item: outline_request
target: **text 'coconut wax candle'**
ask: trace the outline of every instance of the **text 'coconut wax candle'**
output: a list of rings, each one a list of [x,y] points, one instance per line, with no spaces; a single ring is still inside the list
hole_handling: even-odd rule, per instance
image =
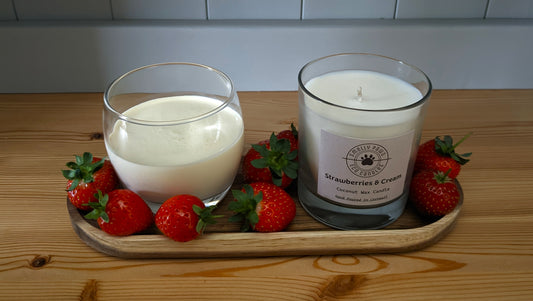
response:
[[[343,229],[377,229],[387,226],[399,218],[405,207],[417,149],[419,143],[425,109],[431,94],[431,83],[425,74],[417,68],[400,61],[378,55],[353,53],[332,55],[312,61],[303,67],[299,74],[299,175],[298,190],[300,203],[309,214],[319,221],[334,228]]]

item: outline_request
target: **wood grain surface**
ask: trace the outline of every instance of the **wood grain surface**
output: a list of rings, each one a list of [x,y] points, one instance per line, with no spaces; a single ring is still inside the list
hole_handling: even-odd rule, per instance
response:
[[[73,155],[88,151],[98,155],[105,155],[102,133],[102,95],[98,93],[78,94],[0,94],[0,300],[392,300],[533,300],[533,159],[533,90],[442,90],[434,92],[424,126],[423,139],[448,134],[458,137],[472,131],[473,135],[460,147],[459,151],[473,151],[472,161],[467,164],[459,177],[465,196],[460,215],[452,231],[435,244],[417,251],[387,254],[368,253],[364,254],[179,259],[124,259],[106,255],[86,245],[73,230],[65,201],[65,182],[60,171]],[[247,92],[239,93],[245,120],[245,141],[251,143],[263,139],[272,131],[284,130],[291,122],[297,123],[297,92]]]

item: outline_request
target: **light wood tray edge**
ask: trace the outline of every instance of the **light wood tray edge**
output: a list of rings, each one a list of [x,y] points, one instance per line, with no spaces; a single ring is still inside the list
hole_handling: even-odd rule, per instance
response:
[[[76,233],[87,245],[104,254],[124,258],[208,258],[241,257],[286,256],[355,254],[407,252],[427,247],[438,241],[451,231],[460,213],[462,206],[462,197],[461,201],[451,213],[432,223],[424,226],[410,229],[372,230],[361,230],[301,231],[266,233],[257,233],[253,232],[243,233],[236,232],[224,233],[209,233],[200,237],[195,240],[183,243],[174,241],[162,235],[155,234],[137,235],[118,237],[107,234],[85,220],[74,206],[67,201],[68,210],[73,228]]]

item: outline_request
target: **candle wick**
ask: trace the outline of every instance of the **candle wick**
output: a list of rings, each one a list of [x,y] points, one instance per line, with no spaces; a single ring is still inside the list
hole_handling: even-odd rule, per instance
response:
[[[363,100],[362,91],[362,87],[358,87],[357,92],[357,101],[362,102]]]

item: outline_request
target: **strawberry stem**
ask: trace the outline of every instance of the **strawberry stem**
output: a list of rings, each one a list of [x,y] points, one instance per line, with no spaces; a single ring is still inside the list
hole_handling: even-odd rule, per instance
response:
[[[244,192],[241,190],[232,190],[232,193],[235,199],[236,200],[229,204],[228,209],[234,212],[235,214],[229,218],[229,221],[234,222],[242,222],[241,229],[242,233],[250,230],[250,226],[253,229],[259,220],[256,210],[256,208],[259,203],[263,198],[263,194],[260,190],[257,194],[254,194],[254,190],[250,185],[246,184],[244,187]]]
[[[260,154],[262,158],[254,160],[251,163],[253,167],[261,169],[262,168],[269,168],[272,175],[273,184],[281,187],[283,174],[286,174],[288,178],[295,179],[297,176],[298,164],[296,160],[297,155],[297,151],[295,150],[291,152],[290,149],[291,148],[290,141],[286,139],[278,139],[274,133],[272,133],[269,140],[270,150],[263,144],[253,144],[252,147]]]
[[[441,171],[437,172],[433,172],[435,181],[439,184],[443,184],[449,182],[451,182],[451,178],[449,177],[448,176],[452,169],[450,168],[444,173]]]
[[[291,123],[291,131],[295,138],[298,139],[298,131],[294,125],[295,124]]]
[[[199,220],[196,226],[196,229],[197,233],[202,234],[207,226],[210,225],[216,224],[216,219],[224,216],[220,215],[213,215],[213,212],[216,208],[216,206],[212,206],[203,208],[197,205],[193,205],[193,211],[199,216]]]
[[[86,152],[81,156],[75,155],[75,162],[69,162],[65,165],[71,169],[69,170],[62,170],[62,173],[65,178],[73,181],[68,191],[74,190],[78,185],[82,181],[86,183],[94,182],[93,174],[104,166],[105,158],[93,163],[93,156],[90,152]]]
[[[467,139],[472,133],[470,133],[465,136],[458,142],[455,144],[453,144],[453,140],[451,136],[448,135],[444,136],[444,140],[441,140],[438,135],[435,139],[435,151],[440,155],[453,158],[455,161],[462,165],[466,164],[470,160],[465,158],[471,156],[472,153],[457,154],[455,151],[455,148]]]
[[[93,210],[85,215],[84,217],[88,219],[93,219],[95,220],[101,217],[104,222],[108,223],[109,221],[109,217],[107,213],[106,212],[106,206],[108,202],[109,198],[107,194],[103,195],[101,191],[99,189],[98,191],[95,195],[95,196],[98,201],[99,202],[90,202],[87,204],[83,204],[83,206],[88,206],[92,208]]]
[[[460,141],[453,145],[452,150],[456,150],[454,149],[461,144],[463,142],[469,137],[471,136],[473,132],[471,132],[469,133],[463,137]]]

